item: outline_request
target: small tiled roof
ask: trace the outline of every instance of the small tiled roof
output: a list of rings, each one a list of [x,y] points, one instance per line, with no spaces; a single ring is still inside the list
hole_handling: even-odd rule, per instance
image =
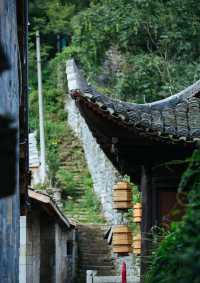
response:
[[[162,100],[151,103],[141,104],[129,103],[113,99],[97,92],[91,87],[89,86],[77,67],[73,59],[68,61],[66,70],[67,74],[69,91],[70,91],[72,97],[76,100],[80,100],[88,105],[88,107],[92,107],[101,114],[109,116],[114,121],[119,120],[121,125],[123,125],[127,128],[132,129],[139,135],[143,135],[158,139],[162,141],[177,143],[193,143],[200,139],[200,80],[179,93]]]
[[[58,207],[55,203],[50,196],[44,193],[36,191],[30,189],[29,188],[28,193],[29,198],[35,201],[42,206],[44,206],[46,212],[50,212],[50,216],[54,215],[58,220],[68,228],[72,228],[75,227],[75,223],[70,221],[70,219],[65,216]]]

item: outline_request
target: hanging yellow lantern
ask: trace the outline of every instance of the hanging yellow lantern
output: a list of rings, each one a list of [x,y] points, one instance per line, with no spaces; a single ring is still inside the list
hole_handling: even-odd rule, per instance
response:
[[[115,253],[122,254],[126,254],[132,252],[132,246],[131,248],[132,242],[132,233],[128,226],[126,225],[118,225],[114,227],[113,228],[113,240],[112,238],[113,252]]]
[[[139,234],[133,237],[133,253],[137,255],[140,255],[141,253],[141,234]]]
[[[121,181],[116,184],[113,189],[113,198],[114,208],[117,209],[127,209],[132,207],[132,201],[131,203],[132,197],[131,187],[128,182],[124,181]]]
[[[134,222],[137,223],[141,223],[142,219],[142,207],[141,203],[136,203],[133,207],[133,214]]]

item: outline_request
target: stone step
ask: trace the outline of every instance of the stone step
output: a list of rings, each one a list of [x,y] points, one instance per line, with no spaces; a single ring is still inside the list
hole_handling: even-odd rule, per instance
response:
[[[91,257],[103,257],[107,256],[107,257],[111,255],[107,253],[108,252],[102,253],[97,250],[96,253],[85,251],[84,253],[80,252],[79,255],[80,257],[84,256]]]
[[[110,254],[111,252],[111,247],[107,246],[108,245],[99,244],[99,242],[96,246],[94,242],[94,244],[84,243],[86,244],[83,243],[79,244],[78,249],[80,253],[82,252],[87,253],[85,252],[96,254],[94,253],[101,254]]]
[[[109,248],[109,245],[106,240],[101,237],[102,236],[97,235],[93,237],[89,236],[85,239],[83,239],[79,234],[79,238],[82,242],[80,244],[84,243],[85,244],[89,244],[87,245],[91,244],[92,245],[93,243],[97,243],[101,244],[105,246],[108,246]]]
[[[111,257],[111,253],[109,253],[105,250],[97,250],[97,249],[93,251],[87,250],[80,250],[79,248],[79,255],[82,256],[86,254],[86,255],[90,254],[92,256],[101,256],[103,254],[104,256]]]
[[[91,240],[91,242],[95,242],[93,241],[98,242],[107,243],[107,241],[105,240],[103,235],[102,234],[98,234],[88,235],[84,233],[84,235],[79,234],[78,236],[80,240],[81,239],[85,242],[89,242],[87,241]]]
[[[95,250],[100,249],[100,250],[104,249],[105,250],[110,251],[110,247],[104,243],[102,243],[98,241],[94,242],[90,241],[85,243],[83,243],[83,242],[78,245],[79,249],[82,250],[80,249],[89,250],[87,249],[91,250]]]
[[[87,253],[100,254],[104,253],[105,254],[111,254],[108,252],[108,248],[107,247],[102,245],[100,246],[94,245],[90,245],[90,247],[87,246],[89,245],[84,245],[83,242],[81,246],[78,246],[78,249],[80,253]]]
[[[104,242],[106,242],[106,240],[104,238],[104,234],[102,233],[95,232],[88,234],[84,232],[85,233],[79,233],[79,238],[83,239],[83,241],[87,241],[87,239],[91,239],[95,240],[96,239],[100,240]]]
[[[95,256],[105,254],[103,255],[107,255],[109,256],[111,255],[107,253],[109,252],[105,249],[99,249],[95,248],[97,249],[90,251],[92,250],[87,249],[83,250],[84,249],[80,250],[79,248],[79,254],[81,255],[86,254],[90,254]]]
[[[109,266],[113,268],[113,262],[110,260],[103,260],[99,259],[99,261],[97,260],[93,261],[95,260],[92,258],[85,258],[84,260],[85,264],[86,262],[88,266],[98,266],[100,268],[105,265],[105,266]],[[83,262],[83,259],[82,260]]]
[[[77,277],[76,283],[86,283],[86,270],[97,270],[98,274],[107,276],[116,274],[112,257],[111,252],[111,247],[106,243],[108,242],[104,239],[104,235],[110,226],[105,224],[89,224],[85,225],[77,225],[78,235],[78,242],[79,264],[79,271]]]
[[[92,228],[89,227],[84,229],[79,229],[79,226],[77,229],[81,232],[79,233],[86,232],[88,233],[94,231],[99,232],[103,232],[107,230],[109,228],[105,228],[101,226],[100,227]],[[91,223],[90,225],[92,225]]]
[[[108,262],[112,263],[112,261],[113,263],[112,258],[108,257],[108,255],[107,254],[94,256],[93,254],[88,255],[84,254],[80,255],[79,256],[80,260],[86,262],[87,262],[87,261],[92,259],[92,262]]]
[[[106,266],[110,268],[114,269],[113,264],[113,262],[111,261],[104,261],[98,260],[100,261],[95,261],[93,260],[92,262],[92,259],[85,259],[85,261],[82,260],[82,264],[81,262],[80,267],[85,266],[91,266],[98,267],[100,270],[102,266]]]
[[[84,252],[83,254],[81,250],[79,253],[79,255],[82,256],[88,256],[88,257],[92,256],[97,257],[101,257],[110,256],[110,252],[109,254],[106,249],[105,252],[101,252],[101,250],[99,253],[99,250],[96,250],[96,254],[94,251],[84,251]]]
[[[92,241],[84,242],[79,243],[79,247],[81,248],[88,249],[92,250],[93,248],[96,249],[103,248],[110,251],[111,249],[111,245],[110,247],[107,243],[99,241],[94,241],[90,240]],[[80,240],[81,242],[81,239]]]
[[[88,238],[91,239],[95,240],[96,238],[102,240],[100,241],[106,242],[105,238],[104,240],[104,235],[105,234],[96,232],[90,233],[88,234],[84,232],[85,233],[79,233],[79,239],[80,237],[83,241],[87,241]]]
[[[96,230],[94,229],[99,230],[99,229],[102,230],[107,229],[111,226],[110,225],[104,224],[89,224],[85,225],[78,225],[77,228],[79,230],[81,231],[79,232],[91,230]]]
[[[100,264],[96,264],[94,260],[94,263],[92,264],[87,264],[87,262],[85,263],[86,262],[80,263],[79,267],[80,265],[80,269],[89,270],[89,266],[90,268],[91,266],[93,271],[96,267],[98,270],[103,269],[109,270],[110,269],[114,269],[114,268],[113,264],[102,264],[104,263]]]
[[[83,238],[79,233],[79,239],[82,239],[83,241],[88,243],[89,241],[93,242],[97,242],[106,243],[108,242],[103,238],[103,235],[95,234],[97,235],[87,235],[89,236],[85,235],[84,237],[86,238],[84,240]]]
[[[103,239],[97,235],[98,236],[90,237],[88,235],[87,239],[84,239],[83,241],[82,236],[81,238],[79,234],[79,239],[81,240],[80,245],[81,246],[82,244],[87,245],[92,247],[95,244],[100,244],[104,246],[109,248],[109,246],[106,240]]]
[[[97,270],[98,273],[104,275],[102,274],[108,273],[106,274],[112,273],[114,272],[115,274],[115,271],[112,265],[104,265],[106,266],[102,265],[80,265],[80,270],[82,271],[93,270]]]
[[[95,282],[102,283],[121,283],[121,276],[104,276],[98,275],[96,276],[95,277]],[[139,280],[133,276],[128,276],[127,279],[127,283],[139,283]]]
[[[101,270],[91,269],[87,269],[90,270],[95,270],[97,271],[97,275],[102,276],[116,276],[116,272],[113,270],[108,270],[110,271],[106,270]],[[82,280],[78,281],[82,283],[83,282],[85,283],[87,270],[81,270],[81,272],[79,276],[80,276],[80,280],[82,277]]]
[[[79,233],[82,234],[87,233],[88,235],[93,234],[100,234],[104,235],[104,233],[109,229],[104,228],[106,229],[102,228],[99,228],[91,229],[89,227],[87,231],[86,229],[82,230],[78,229]]]

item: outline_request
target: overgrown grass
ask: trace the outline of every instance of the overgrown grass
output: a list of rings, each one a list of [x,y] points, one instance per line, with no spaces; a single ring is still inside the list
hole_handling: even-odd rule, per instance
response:
[[[103,222],[104,220],[101,214],[101,206],[93,190],[92,180],[88,170],[81,144],[67,124],[67,114],[64,110],[64,106],[66,87],[66,78],[62,78],[64,73],[63,66],[63,54],[61,54],[49,62],[44,72],[44,100],[46,149],[46,153],[48,166],[48,177],[49,181],[46,186],[60,187],[62,191],[64,210],[68,216],[75,217],[83,222],[96,223]],[[30,128],[34,130],[38,128],[38,111],[37,92],[33,87],[30,96],[29,102],[30,112]]]

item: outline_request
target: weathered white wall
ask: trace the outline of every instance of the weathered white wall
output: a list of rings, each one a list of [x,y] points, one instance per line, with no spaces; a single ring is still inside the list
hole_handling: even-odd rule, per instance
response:
[[[56,222],[54,218],[47,214],[44,211],[37,207],[32,206],[32,210],[27,214],[27,225],[22,227],[26,230],[21,231],[27,235],[25,242],[25,238],[21,238],[23,247],[26,251],[26,255],[23,251],[22,261],[20,260],[21,265],[20,270],[25,272],[20,274],[20,283],[41,283],[45,282],[64,283],[74,283],[74,272],[75,272],[77,256],[76,251],[75,229],[70,230],[60,223]],[[73,250],[71,255],[68,254],[67,247],[67,241],[71,241],[73,245]],[[24,265],[21,264],[25,264],[26,270],[24,270]],[[23,245],[26,241],[26,246]]]
[[[104,216],[111,224],[118,224],[122,223],[122,214],[113,209],[112,204],[112,191],[113,187],[120,178],[119,172],[115,168],[100,148],[96,141],[93,137],[85,121],[80,114],[76,106],[74,101],[67,95],[66,102],[66,109],[68,113],[68,123],[74,132],[77,137],[81,140],[84,150],[86,159],[88,166],[90,172],[93,180],[94,190],[101,202]]]
[[[32,188],[37,185],[41,183],[41,169],[39,157],[39,153],[37,148],[37,144],[36,135],[37,135],[36,130],[35,132],[29,133],[29,169],[31,172],[31,184]]]
[[[26,282],[29,283],[40,283],[40,216],[39,211],[36,211],[32,210],[32,212],[28,214],[27,219],[27,249],[26,251],[27,257],[26,264],[27,262],[26,278]]]
[[[67,230],[67,231],[61,227],[58,223],[55,223],[55,283],[66,283],[64,282],[70,283],[74,282],[74,274],[73,274],[75,266],[76,265],[75,258],[73,258],[73,251],[71,256],[70,254],[69,256],[67,249],[67,242],[70,241],[73,245],[73,250],[75,247],[75,243],[73,240],[73,236],[74,230]]]
[[[26,283],[26,244],[27,246],[26,239],[27,239],[26,234],[27,230],[26,223],[26,216],[20,216],[20,247],[19,264],[19,283]]]

